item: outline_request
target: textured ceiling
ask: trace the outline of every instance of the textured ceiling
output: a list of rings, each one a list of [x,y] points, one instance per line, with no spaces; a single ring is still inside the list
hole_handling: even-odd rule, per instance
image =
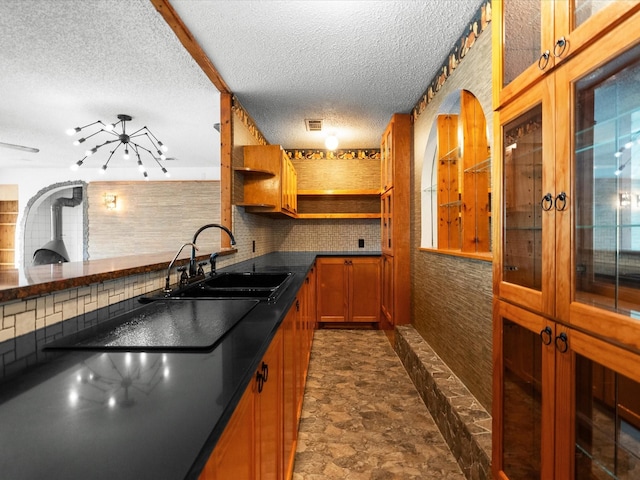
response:
[[[290,148],[322,148],[326,133],[337,133],[341,147],[378,148],[380,136],[392,112],[409,112],[480,5],[481,0],[429,1],[274,1],[171,0],[171,4],[269,141]],[[220,115],[217,92],[148,0],[0,0],[0,142],[40,148],[38,155],[0,147],[0,168],[69,165],[84,156],[63,133],[65,129],[99,120],[114,120],[118,113],[133,115],[133,129],[146,125],[170,148],[168,156],[177,158],[172,165],[201,167],[219,162],[219,137],[212,127]],[[322,118],[325,122],[324,133],[306,133],[304,118]]]
[[[328,133],[336,132],[342,148],[379,147],[380,137],[391,115],[396,112],[409,112],[417,101],[480,6],[481,0],[429,1],[406,0],[364,1],[264,1],[172,0],[172,4],[241,103],[249,112],[269,142],[283,145],[287,148],[323,148],[323,139]],[[324,118],[326,132],[310,133],[305,130],[304,118]]]
[[[67,166],[83,157],[87,145],[74,147],[65,132],[67,128],[85,125],[98,120],[115,122],[117,114],[124,113],[135,117],[129,126],[135,129],[147,125],[156,136],[171,149],[166,154],[179,160],[166,162],[170,171],[174,165],[205,166],[219,161],[219,135],[212,127],[219,119],[219,94],[148,0],[0,0],[0,97],[0,142],[40,148],[40,154],[30,154],[0,147],[0,169],[10,166],[28,167]],[[103,162],[96,158],[87,160],[83,168],[98,168]],[[152,179],[162,179],[159,170],[148,166]],[[110,165],[117,169],[119,156]]]

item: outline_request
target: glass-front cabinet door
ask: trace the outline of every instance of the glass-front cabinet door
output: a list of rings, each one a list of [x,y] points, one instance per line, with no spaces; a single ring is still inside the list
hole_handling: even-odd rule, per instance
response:
[[[557,101],[571,105],[569,110],[557,108],[558,146],[566,139],[571,147],[568,153],[574,178],[573,195],[568,200],[573,218],[573,246],[562,249],[562,257],[574,259],[565,269],[557,268],[557,280],[573,287],[573,297],[566,299],[571,308],[560,318],[599,335],[627,344],[631,348],[640,349],[640,43],[637,24],[639,14],[618,30],[604,36],[598,46],[585,50],[584,61],[571,61],[561,68],[556,76],[558,88]],[[566,85],[566,90],[560,90],[560,85]]]
[[[495,272],[497,296],[528,307],[538,312],[553,313],[555,282],[554,278],[555,248],[555,163],[547,160],[554,158],[553,78],[548,78],[534,86],[519,98],[497,113],[500,134],[497,140],[500,144],[502,162],[497,191],[503,214],[497,220],[500,237],[496,251],[498,259]]]
[[[501,352],[494,367],[496,379],[493,395],[493,424],[494,446],[492,459],[494,478],[514,480],[528,479],[545,480],[632,480],[640,478],[640,357],[631,352],[504,302],[496,301],[495,344]]]
[[[632,353],[574,330],[569,332],[568,358],[571,362],[572,380],[565,392],[559,391],[557,404],[570,403],[573,424],[567,421],[565,425],[557,425],[557,437],[571,448],[557,455],[574,460],[567,463],[563,470],[559,470],[555,478],[573,478],[577,480],[591,480],[606,479],[629,480],[640,478],[640,358]]]
[[[503,352],[494,368],[493,415],[493,466],[494,478],[523,479],[552,479],[554,474],[554,364],[555,360],[553,324],[540,316],[501,301],[495,301],[496,319],[494,323],[494,348]]]
[[[493,7],[494,37],[500,48],[495,42],[493,47],[502,52],[493,68],[496,75],[494,87],[499,103],[503,103],[561,63],[575,54],[595,40],[604,30],[604,26],[611,27],[621,22],[640,8],[640,3],[636,0],[494,0]]]

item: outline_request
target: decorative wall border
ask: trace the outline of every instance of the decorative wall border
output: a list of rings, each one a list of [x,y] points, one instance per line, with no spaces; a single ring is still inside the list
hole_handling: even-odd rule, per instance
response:
[[[455,45],[451,50],[446,60],[444,61],[435,77],[431,81],[427,89],[413,108],[412,113],[412,118],[414,121],[421,115],[428,105],[433,99],[435,95],[442,87],[447,79],[466,55],[473,45],[478,37],[486,28],[491,21],[491,1],[489,0],[483,3]]]
[[[268,143],[266,139],[255,123],[253,119],[240,103],[234,94],[232,97],[232,110],[236,116],[245,126],[258,142],[261,145],[267,145]]]
[[[356,149],[346,149],[333,151],[329,150],[309,149],[311,150],[285,150],[289,158],[296,160],[356,160],[380,160],[380,149],[368,149],[364,150]]]

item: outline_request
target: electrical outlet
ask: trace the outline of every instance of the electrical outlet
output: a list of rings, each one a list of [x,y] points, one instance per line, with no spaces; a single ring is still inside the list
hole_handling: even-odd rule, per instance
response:
[[[359,238],[358,243],[359,248],[364,248],[365,244],[364,243],[364,239],[360,239]]]

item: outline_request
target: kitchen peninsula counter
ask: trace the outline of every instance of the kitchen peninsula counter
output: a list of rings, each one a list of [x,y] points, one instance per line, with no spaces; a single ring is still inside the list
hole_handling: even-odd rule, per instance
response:
[[[13,480],[40,478],[73,480],[82,478],[132,480],[145,478],[177,480],[197,478],[287,312],[294,303],[298,291],[317,256],[367,255],[376,257],[376,252],[271,253],[224,268],[220,272],[243,271],[269,272],[286,271],[295,273],[275,304],[261,302],[234,327],[213,350],[201,353],[125,352],[70,352],[59,354],[46,363],[26,371],[18,377],[4,383],[0,391],[0,473]]]
[[[57,263],[49,265],[31,266],[21,270],[16,269],[0,270],[0,303],[34,296],[52,292],[120,278],[127,276],[166,269],[176,252],[160,252],[162,253],[134,255],[76,262]],[[189,250],[185,249],[177,261],[176,266],[187,263],[189,256]],[[235,253],[237,249],[224,249],[219,252],[220,257]],[[207,260],[209,255],[197,256],[197,260]]]

